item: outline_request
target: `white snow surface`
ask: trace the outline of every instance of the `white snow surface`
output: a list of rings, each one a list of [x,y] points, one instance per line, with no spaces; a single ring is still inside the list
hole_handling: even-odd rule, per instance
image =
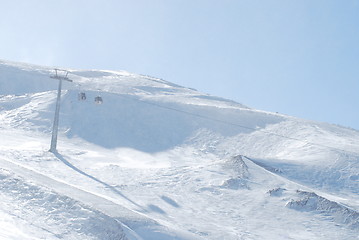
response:
[[[73,82],[63,82],[57,154],[49,152],[58,81],[49,77],[54,74],[53,68],[5,61],[0,61],[0,225],[0,239],[148,239],[152,240],[187,239],[359,239],[359,131],[334,125],[295,118],[289,116],[252,109],[236,102],[198,92],[157,78],[120,71],[81,70],[67,69]],[[94,104],[95,96],[102,96],[103,104]],[[82,92],[86,94],[86,100],[79,100],[77,95]]]

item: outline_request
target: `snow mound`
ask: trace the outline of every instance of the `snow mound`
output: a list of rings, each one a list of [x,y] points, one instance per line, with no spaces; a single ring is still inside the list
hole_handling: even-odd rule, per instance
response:
[[[231,158],[224,163],[224,169],[229,171],[232,173],[232,177],[228,180],[224,181],[221,187],[233,189],[241,189],[246,188],[244,189],[249,189],[247,183],[249,176],[248,166],[246,164],[243,159],[241,155],[239,155]]]
[[[313,192],[309,192],[297,190],[298,197],[299,198],[295,200],[293,199],[287,203],[287,207],[300,211],[305,211],[319,213],[324,215],[330,218],[336,222],[339,223],[348,225],[354,229],[359,229],[359,212],[351,209],[336,202],[332,201],[320,196]]]
[[[225,168],[231,170],[235,175],[235,177],[241,178],[245,179],[249,177],[248,167],[244,161],[241,155],[237,155],[239,156],[235,156],[226,161],[224,165]]]

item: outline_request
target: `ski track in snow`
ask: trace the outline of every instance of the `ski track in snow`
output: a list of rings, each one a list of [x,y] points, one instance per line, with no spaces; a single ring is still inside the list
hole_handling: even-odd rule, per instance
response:
[[[74,83],[64,83],[62,98],[58,148],[60,153],[54,154],[48,152],[56,94],[57,82],[49,78],[51,68],[0,61],[0,183],[2,205],[0,209],[0,239],[234,239],[359,239],[358,220],[359,202],[359,131],[252,109],[232,101],[204,94],[152,77],[128,73],[124,71],[70,70],[70,76]],[[100,94],[105,101],[100,105],[94,104],[93,99]],[[78,92],[86,92],[87,101],[78,101]]]

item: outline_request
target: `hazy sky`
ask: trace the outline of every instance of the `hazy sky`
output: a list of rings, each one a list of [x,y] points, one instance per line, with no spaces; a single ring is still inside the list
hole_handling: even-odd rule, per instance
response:
[[[154,76],[188,87],[195,88],[203,92],[235,100],[250,107],[286,114],[308,119],[328,122],[359,129],[359,0],[179,0],[0,0],[0,28],[1,32],[0,59],[53,66],[90,69],[126,70],[132,72]]]

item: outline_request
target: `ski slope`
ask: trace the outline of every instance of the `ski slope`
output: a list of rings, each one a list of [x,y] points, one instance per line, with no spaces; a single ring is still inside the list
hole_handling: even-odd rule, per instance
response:
[[[27,64],[0,61],[0,200],[3,204],[0,208],[0,239],[238,239],[359,239],[359,131],[329,124],[300,119],[285,115],[257,110],[229,100],[201,93],[193,89],[182,87],[157,78],[120,71],[83,70],[67,69],[73,82],[64,82],[61,102],[58,153],[54,154],[49,152],[58,81],[48,77],[54,73],[52,68]],[[94,104],[95,96],[102,96],[103,104]],[[82,92],[86,94],[86,100],[79,100],[77,95]]]

